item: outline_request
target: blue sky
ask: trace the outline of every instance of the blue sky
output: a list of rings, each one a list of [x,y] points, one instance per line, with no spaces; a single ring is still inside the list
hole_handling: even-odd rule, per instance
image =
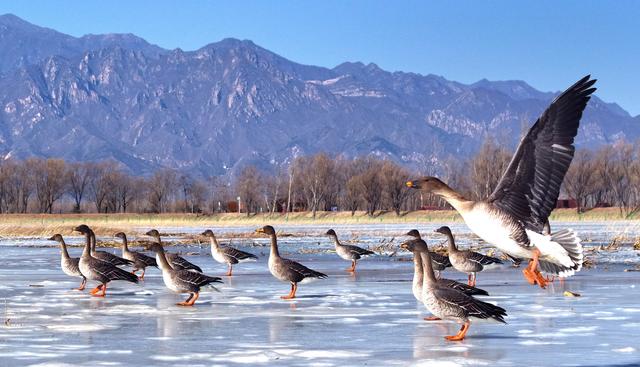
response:
[[[520,79],[543,91],[562,90],[588,72],[600,80],[598,95],[606,101],[618,103],[634,115],[640,114],[640,1],[441,1],[346,1],[328,0],[316,1],[138,1],[4,1],[0,3],[0,13],[12,13],[30,22],[76,36],[91,33],[133,33],[163,47],[192,50],[227,37],[247,39],[296,62],[332,67],[344,61],[374,62],[384,69],[436,74],[468,84],[484,78],[492,80]]]

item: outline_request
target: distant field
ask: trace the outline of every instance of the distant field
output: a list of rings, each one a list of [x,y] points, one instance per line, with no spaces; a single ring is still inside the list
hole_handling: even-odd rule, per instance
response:
[[[251,215],[232,213],[209,215],[200,215],[176,213],[172,214],[12,214],[0,215],[0,236],[39,236],[57,233],[70,234],[73,226],[84,223],[94,227],[98,234],[110,234],[118,230],[131,230],[135,228],[170,227],[198,227],[234,225],[293,224],[317,224],[400,223],[456,222],[462,219],[454,210],[435,210],[433,211],[417,211],[405,213],[399,216],[392,212],[381,213],[371,217],[362,212],[357,212],[352,216],[350,212],[318,212],[315,220],[309,212],[270,215],[266,214]],[[572,209],[558,209],[551,214],[551,221],[599,221],[622,220],[617,208],[598,208],[579,215]],[[636,216],[626,220],[637,220]]]

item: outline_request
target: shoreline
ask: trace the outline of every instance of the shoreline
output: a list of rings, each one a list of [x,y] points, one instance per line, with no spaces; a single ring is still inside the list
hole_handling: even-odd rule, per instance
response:
[[[95,213],[73,214],[0,214],[0,236],[11,237],[51,235],[55,233],[70,235],[74,226],[84,223],[95,228],[97,234],[124,230],[131,231],[135,228],[170,227],[193,227],[203,228],[211,226],[237,226],[270,224],[277,225],[350,224],[391,224],[414,223],[460,223],[463,219],[453,210],[430,210],[420,211],[404,212],[399,216],[392,212],[384,212],[369,217],[363,212],[357,212],[352,216],[350,212],[318,212],[315,220],[309,212],[297,212],[286,214],[253,214],[249,216],[243,213],[226,213],[209,215],[176,213],[158,214],[99,214]],[[638,222],[637,216],[627,219],[621,218],[617,208],[597,208],[578,215],[574,209],[555,209],[549,218],[553,222],[626,222],[633,223]]]

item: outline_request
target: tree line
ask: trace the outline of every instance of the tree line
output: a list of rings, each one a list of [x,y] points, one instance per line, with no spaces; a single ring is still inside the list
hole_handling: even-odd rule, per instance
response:
[[[68,162],[58,159],[31,158],[24,160],[7,159],[0,163],[0,213],[51,213],[74,212],[122,213],[133,212],[165,213],[169,212],[210,213],[224,212],[265,213],[308,211],[315,217],[319,211],[363,211],[370,215],[389,211],[397,214],[422,208],[443,208],[447,206],[441,199],[406,188],[405,182],[412,177],[423,175],[437,175],[458,191],[473,199],[485,198],[491,193],[511,159],[512,153],[489,138],[474,157],[467,159],[452,157],[414,172],[392,161],[371,156],[352,158],[321,153],[297,158],[266,173],[251,165],[243,168],[234,177],[224,176],[198,177],[172,169],[162,169],[147,177],[138,177],[129,173],[124,167],[113,161],[89,162]],[[575,201],[578,213],[597,206],[617,206],[621,216],[631,216],[640,210],[640,148],[624,141],[594,150],[579,150],[564,180],[562,195]]]

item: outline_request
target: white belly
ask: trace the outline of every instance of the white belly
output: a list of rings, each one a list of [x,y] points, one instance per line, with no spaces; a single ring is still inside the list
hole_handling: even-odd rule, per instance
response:
[[[166,287],[172,291],[174,292],[181,293],[181,289],[180,291],[173,283],[168,271],[162,271],[163,280]]]
[[[422,302],[422,280],[417,280],[415,276],[414,277],[414,278],[412,286],[412,291],[414,296],[418,301]]]
[[[274,259],[274,257],[270,255],[268,262],[268,266],[271,274],[278,279],[284,281],[286,281],[286,279],[282,279],[278,274],[276,270],[276,265]]]
[[[488,215],[479,202],[473,209],[462,216],[468,227],[478,236],[488,243],[496,247],[502,251],[518,258],[532,258],[531,249],[524,248],[511,238],[509,229],[504,226],[501,222],[492,216]]]
[[[225,256],[223,255],[221,251],[217,250],[216,248],[212,246],[211,249],[212,256],[216,262],[223,263],[223,264],[227,263]]]

